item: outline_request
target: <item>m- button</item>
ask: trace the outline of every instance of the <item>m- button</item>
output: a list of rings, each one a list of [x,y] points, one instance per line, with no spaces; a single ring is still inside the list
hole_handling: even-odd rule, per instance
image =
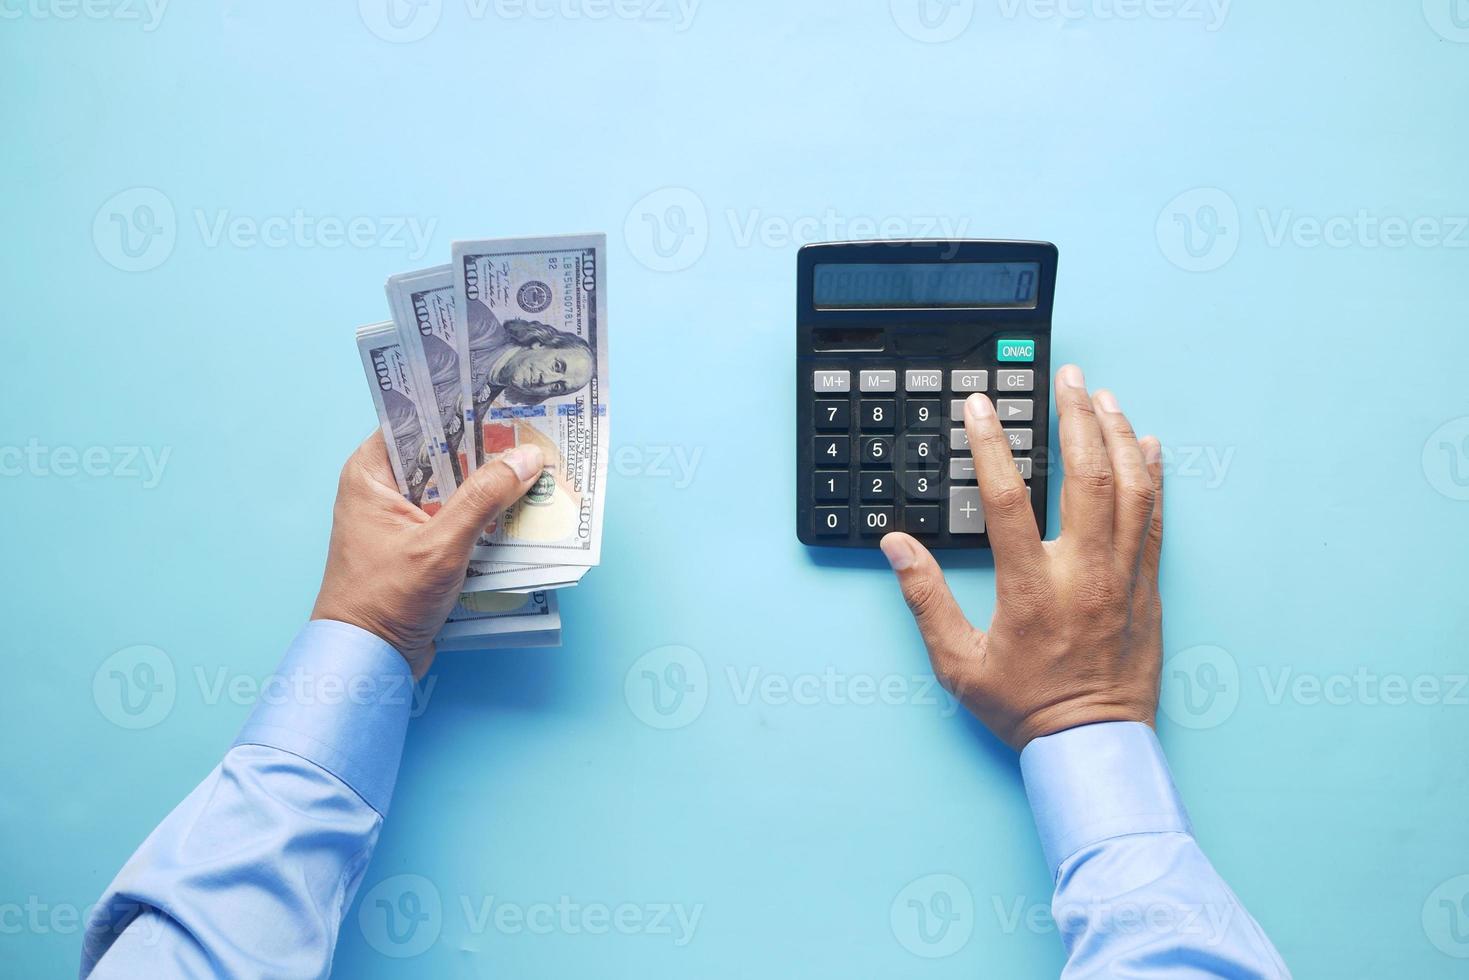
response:
[[[896,391],[896,370],[864,370],[859,372],[860,384],[860,391],[866,393],[891,393]]]

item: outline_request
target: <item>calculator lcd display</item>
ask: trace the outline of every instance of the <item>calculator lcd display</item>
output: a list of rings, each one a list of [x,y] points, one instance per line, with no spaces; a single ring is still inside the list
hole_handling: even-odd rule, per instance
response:
[[[813,303],[820,310],[901,309],[954,309],[999,308],[1032,309],[1037,305],[1039,263],[821,263],[814,266]]]

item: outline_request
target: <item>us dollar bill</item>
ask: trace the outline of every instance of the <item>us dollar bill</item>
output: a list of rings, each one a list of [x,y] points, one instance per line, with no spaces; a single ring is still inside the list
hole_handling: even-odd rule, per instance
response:
[[[452,249],[456,309],[461,319],[459,362],[471,467],[481,466],[516,445],[540,444],[547,461],[545,472],[524,498],[508,509],[475,548],[474,559],[590,566],[599,562],[608,457],[606,235],[457,242]]]
[[[387,448],[389,461],[400,491],[412,503],[430,514],[437,513],[444,501],[442,465],[437,449],[428,433],[413,381],[413,371],[394,323],[381,323],[360,328],[356,335],[357,344]]]
[[[474,593],[488,591],[524,592],[557,589],[575,586],[588,569],[584,566],[529,565],[513,563],[472,561],[469,565],[462,593]]]
[[[430,426],[429,436],[437,441],[439,453],[446,462],[452,485],[446,488],[446,495],[457,489],[469,471],[465,433],[465,412],[460,360],[460,319],[456,307],[452,267],[444,266],[392,276],[385,287],[391,311],[414,369]]]
[[[436,637],[435,642],[460,640],[482,637],[560,630],[561,622],[556,594],[548,591],[538,591],[527,594],[481,593],[461,596]]]

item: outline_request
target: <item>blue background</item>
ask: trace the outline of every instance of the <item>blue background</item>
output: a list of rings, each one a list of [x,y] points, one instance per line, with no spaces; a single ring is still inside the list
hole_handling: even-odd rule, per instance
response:
[[[1235,3],[1222,24],[1174,17],[1107,18],[1100,0],[1075,20],[989,1],[953,9],[952,40],[925,41],[905,0],[815,4],[704,0],[687,29],[653,18],[483,15],[447,0],[427,37],[404,44],[350,3],[175,3],[152,32],[124,17],[57,19],[55,0],[38,0],[1,22],[6,219],[0,447],[98,447],[170,451],[162,480],[67,474],[63,462],[14,466],[3,477],[7,683],[0,687],[0,973],[62,976],[75,968],[80,939],[74,920],[153,826],[214,765],[249,710],[249,697],[214,694],[217,678],[264,678],[309,610],[321,572],[338,465],[375,422],[351,339],[355,325],[385,318],[385,276],[447,260],[453,238],[607,230],[610,244],[614,456],[603,564],[563,598],[564,650],[443,656],[426,711],[412,730],[393,811],[363,890],[396,875],[421,875],[442,900],[436,938],[420,957],[396,960],[366,938],[355,906],[343,925],[336,972],[343,976],[1046,976],[1063,963],[1055,933],[1006,920],[1049,901],[1049,885],[1011,753],[930,696],[925,656],[888,572],[873,556],[817,564],[792,535],[792,338],[795,249],[800,239],[886,232],[1051,239],[1062,251],[1054,344],[1171,449],[1164,592],[1169,673],[1160,729],[1204,847],[1301,977],[1449,976],[1464,968],[1435,896],[1463,891],[1469,867],[1464,548],[1469,490],[1465,233],[1451,219],[1469,212],[1469,49],[1441,3]],[[692,943],[666,936],[476,932],[462,909],[494,901],[704,906]],[[903,887],[932,873],[958,877],[974,901],[967,944],[945,959],[922,959],[890,914]],[[171,706],[151,728],[128,730],[94,678],[115,650],[156,646],[174,669]],[[672,731],[645,725],[638,658],[672,644],[704,669],[703,711]],[[255,223],[299,211],[310,220],[368,218],[375,244],[211,245],[206,228],[222,214]],[[895,682],[902,704],[741,696],[750,676],[795,682],[828,672]],[[129,273],[110,214],[134,215],[137,188],[154,188],[173,209],[176,239]],[[1430,218],[1458,243],[1374,246],[1367,231],[1314,248],[1300,220]],[[982,561],[950,576],[974,620],[988,619],[994,577]],[[1438,683],[1438,693],[1387,704],[1360,672]],[[390,234],[396,216],[434,225],[422,257]],[[1303,675],[1337,687],[1336,703],[1278,687]],[[690,481],[657,461],[696,460]]]

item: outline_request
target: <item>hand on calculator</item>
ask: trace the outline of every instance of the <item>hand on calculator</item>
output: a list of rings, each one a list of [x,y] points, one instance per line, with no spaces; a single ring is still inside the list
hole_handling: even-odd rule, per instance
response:
[[[1158,575],[1162,530],[1161,444],[1151,436],[1139,440],[1110,391],[1089,396],[1081,370],[1071,364],[1058,370],[1054,389],[1065,475],[1061,492],[1062,534],[1052,542],[1041,541],[1026,485],[1014,466],[1012,449],[991,402],[981,393],[969,396],[964,415],[996,570],[997,598],[990,628],[979,631],[967,621],[929,550],[907,533],[890,533],[880,541],[924,638],[939,680],[1000,738],[1018,751],[1036,737],[1095,722],[1132,720],[1153,725],[1158,700],[1162,639]]]

